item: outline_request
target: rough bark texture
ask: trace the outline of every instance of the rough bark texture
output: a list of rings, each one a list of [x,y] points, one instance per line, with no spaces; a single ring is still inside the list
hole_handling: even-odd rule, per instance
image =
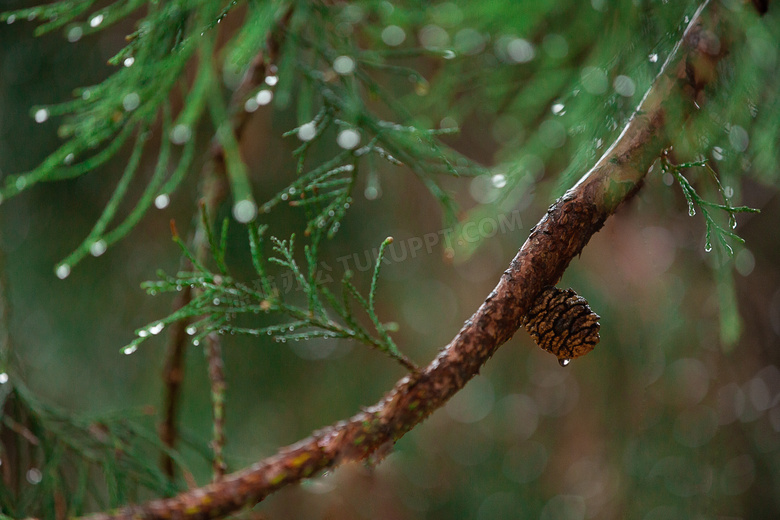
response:
[[[400,380],[380,402],[349,419],[316,432],[311,436],[244,470],[225,476],[223,480],[176,496],[93,516],[94,520],[113,518],[165,519],[170,518],[212,518],[222,516],[257,502],[282,487],[348,461],[361,460],[384,450],[442,405],[474,376],[500,346],[513,336],[533,302],[545,287],[555,285],[567,267],[620,204],[637,191],[647,170],[666,144],[663,129],[666,118],[663,102],[686,81],[685,67],[689,53],[702,52],[698,46],[684,43],[701,41],[701,16],[707,0],[695,14],[681,42],[664,65],[661,73],[618,139],[593,168],[546,212],[503,274],[498,284],[456,336],[427,367]]]

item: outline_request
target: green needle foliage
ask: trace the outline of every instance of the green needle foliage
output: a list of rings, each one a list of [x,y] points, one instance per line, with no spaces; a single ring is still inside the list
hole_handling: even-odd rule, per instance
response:
[[[677,164],[673,164],[666,153],[662,158],[662,172],[673,175],[675,180],[679,183],[688,205],[688,214],[693,217],[696,213],[696,208],[700,209],[705,219],[706,226],[705,245],[705,251],[712,251],[712,238],[713,232],[718,241],[729,256],[733,256],[733,248],[729,243],[729,239],[744,245],[744,240],[729,229],[735,229],[737,225],[736,214],[741,213],[759,213],[758,209],[745,206],[732,206],[731,201],[731,195],[726,192],[721,183],[717,174],[706,160]],[[691,168],[700,169],[707,173],[717,188],[718,193],[723,200],[722,204],[709,201],[700,196],[694,187],[683,174],[682,171]],[[713,215],[711,210],[721,210],[728,215],[728,229],[717,222]]]
[[[263,228],[249,224],[252,261],[259,279],[251,283],[243,283],[232,278],[224,261],[228,220],[224,220],[219,241],[210,230],[206,233],[218,272],[211,271],[196,259],[174,230],[173,238],[195,269],[191,272],[179,272],[175,277],[159,272],[160,281],[147,282],[142,285],[150,295],[168,292],[178,292],[188,285],[196,294],[188,304],[175,312],[136,331],[137,338],[122,349],[127,354],[131,354],[148,338],[158,334],[167,326],[180,320],[192,320],[187,332],[196,346],[209,334],[241,334],[259,337],[270,336],[280,343],[320,338],[331,339],[338,338],[354,340],[383,352],[410,370],[416,370],[415,364],[400,351],[388,333],[395,324],[382,323],[377,316],[375,306],[378,277],[385,250],[392,241],[389,237],[380,246],[367,299],[352,283],[352,272],[346,271],[342,279],[340,298],[323,284],[318,266],[317,246],[324,232],[318,230],[311,233],[311,244],[304,246],[305,266],[300,266],[294,256],[294,235],[288,240],[271,239],[273,253],[268,257],[264,251]],[[245,326],[243,317],[258,320],[257,315],[271,315],[287,321],[263,327]],[[354,304],[370,319],[370,327],[363,326],[353,309]],[[305,295],[305,303],[299,304],[287,295],[292,289]],[[271,275],[270,266],[282,267],[282,271]]]
[[[29,516],[54,517],[55,510],[61,516],[78,516],[93,510],[114,508],[133,500],[156,496],[170,496],[182,490],[182,486],[168,477],[158,466],[155,456],[162,451],[170,455],[180,470],[189,473],[179,454],[163,446],[152,427],[142,425],[148,422],[143,413],[129,411],[90,417],[82,417],[42,402],[21,382],[14,381],[12,390],[3,393],[0,403],[4,411],[1,419],[4,432],[3,459],[6,463],[14,462],[15,468],[9,467],[4,476],[4,486],[0,487],[0,507],[5,514],[17,518]],[[94,479],[95,474],[103,475],[104,479]]]
[[[62,116],[59,134],[66,141],[33,171],[7,176],[0,192],[0,202],[40,183],[78,177],[98,168],[129,145],[132,150],[128,165],[104,211],[90,234],[56,269],[61,278],[89,253],[97,257],[131,230],[153,203],[162,207],[184,179],[192,163],[196,131],[202,119],[208,119],[224,152],[236,219],[245,223],[254,219],[258,210],[230,117],[236,109],[226,104],[226,89],[220,85],[219,75],[240,78],[259,52],[269,53],[268,33],[275,30],[285,35],[283,49],[265,86],[250,93],[238,110],[253,111],[273,98],[276,108],[284,109],[297,97],[299,126],[286,134],[304,141],[295,152],[297,180],[261,206],[266,214],[282,201],[312,209],[308,231],[324,227],[332,237],[349,207],[361,157],[374,155],[412,168],[441,203],[450,222],[455,220],[455,203],[437,183],[435,172],[453,175],[480,173],[481,169],[437,140],[439,135],[453,133],[454,129],[427,129],[416,124],[410,113],[381,86],[370,72],[386,69],[383,58],[362,51],[353,38],[334,31],[334,21],[350,18],[347,11],[315,2],[247,2],[242,15],[234,14],[240,2],[217,0],[159,2],[147,0],[120,1],[96,9],[93,1],[66,2],[2,13],[0,20],[11,23],[17,20],[42,20],[38,35],[66,26],[66,37],[73,42],[85,35],[105,29],[145,7],[146,14],[136,20],[137,31],[127,36],[128,44],[108,61],[117,68],[104,82],[74,91],[75,100],[55,105],[33,107],[31,113],[38,122]],[[145,146],[152,136],[160,143],[155,171],[133,211],[108,231],[137,171]],[[219,23],[230,15],[243,16],[242,26],[217,53],[224,59],[221,70],[214,58]],[[312,167],[307,165],[312,147],[321,142],[330,149],[334,139],[342,151]],[[377,115],[379,108],[366,104],[366,97],[380,98],[401,123],[385,121]],[[409,68],[391,68],[392,72],[413,76],[418,87],[426,80]],[[442,55],[413,47],[403,53],[406,57]],[[175,118],[171,119],[170,101],[179,96],[184,102]],[[184,73],[190,65],[198,70],[195,79],[188,83]],[[378,2],[366,2],[368,11],[380,9]]]

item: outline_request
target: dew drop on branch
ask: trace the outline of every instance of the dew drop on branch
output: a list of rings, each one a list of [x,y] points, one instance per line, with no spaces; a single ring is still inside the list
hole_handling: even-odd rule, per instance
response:
[[[103,22],[104,18],[103,14],[99,14],[90,19],[89,23],[92,28],[98,27],[102,22]]]
[[[100,239],[90,244],[90,254],[95,257],[101,256],[105,252],[107,248],[107,244],[105,240]]]
[[[159,194],[155,199],[154,203],[156,208],[158,209],[162,209],[166,208],[169,204],[170,202],[170,198],[168,194]]]
[[[182,124],[178,124],[170,131],[170,140],[175,144],[183,144],[187,142],[191,139],[192,135],[192,130],[188,125]]]
[[[71,271],[71,267],[67,264],[62,264],[56,268],[56,274],[59,279],[64,279],[68,277],[70,275]]]
[[[255,96],[255,101],[259,106],[263,106],[268,104],[272,101],[273,97],[273,92],[267,89],[263,89],[258,92]]]
[[[164,323],[160,322],[159,322],[149,328],[149,330],[152,335],[156,335],[160,333],[164,328]]]
[[[257,206],[254,201],[247,199],[240,200],[235,203],[232,210],[234,218],[241,223],[247,223],[253,220],[256,216],[258,211]]]
[[[382,30],[381,37],[383,42],[387,45],[392,47],[400,45],[406,38],[406,34],[403,28],[396,25],[389,25]]]
[[[347,150],[351,150],[357,147],[360,142],[360,136],[359,132],[354,129],[345,129],[340,132],[337,137],[337,144],[342,148]]]
[[[353,73],[355,69],[355,62],[351,57],[347,56],[339,56],[334,60],[333,65],[333,69],[337,74],[342,75],[349,75]]]
[[[83,35],[83,28],[80,26],[72,26],[68,31],[66,37],[69,42],[74,43],[80,40]]]
[[[137,351],[137,345],[132,345],[123,349],[123,353],[126,355],[130,355]]]
[[[131,92],[124,96],[122,103],[124,109],[129,112],[135,110],[140,104],[140,96],[135,92]]]
[[[41,108],[36,111],[34,115],[34,120],[38,123],[42,123],[48,120],[49,116],[49,112],[46,108]]]
[[[300,140],[305,142],[310,141],[315,137],[316,133],[316,126],[314,122],[310,122],[302,125],[298,128],[297,135]]]

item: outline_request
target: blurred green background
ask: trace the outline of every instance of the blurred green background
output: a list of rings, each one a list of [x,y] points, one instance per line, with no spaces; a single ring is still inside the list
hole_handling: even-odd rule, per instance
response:
[[[273,495],[254,510],[268,518],[355,519],[541,518],[546,519],[624,518],[651,519],[777,518],[780,514],[780,203],[774,173],[746,171],[729,179],[744,204],[762,209],[762,214],[739,217],[737,231],[747,242],[736,250],[731,271],[716,267],[725,259],[704,252],[704,223],[700,216],[688,217],[684,197],[656,171],[633,201],[621,208],[570,267],[560,285],[574,287],[602,317],[601,340],[595,351],[564,369],[520,331],[451,402],[402,439],[379,466],[353,464]],[[502,172],[519,147],[536,147],[534,174],[521,183],[511,205],[487,205],[482,223],[506,218],[522,225],[506,232],[485,232],[476,251],[460,251],[451,259],[442,240],[411,255],[403,252],[417,240],[446,234],[439,207],[417,178],[401,167],[378,165],[375,178],[362,180],[350,214],[321,256],[337,279],[347,264],[363,288],[370,279],[364,256],[390,235],[396,240],[379,285],[379,317],[401,325],[394,337],[403,352],[425,365],[453,336],[491,290],[529,231],[560,191],[561,176],[581,141],[564,121],[563,146],[550,145],[561,136],[548,99],[538,92],[539,107],[496,100],[511,97],[507,79],[547,86],[571,83],[583,66],[619,54],[620,14],[636,16],[629,1],[607,11],[595,0],[576,7],[583,27],[602,27],[605,31],[577,31],[563,16],[571,3],[557,2],[529,16],[527,2],[514,9],[506,2],[484,8],[452,3],[420,6],[417,17],[455,35],[452,15],[460,26],[473,20],[477,35],[505,16],[495,33],[528,38],[548,64],[526,72],[501,59],[495,37],[472,55],[464,53],[446,74],[428,61],[418,63],[432,84],[429,92],[407,99],[432,126],[460,123],[463,133],[447,141],[471,159]],[[53,267],[86,236],[110,195],[128,153],[80,179],[39,186],[0,204],[0,239],[10,283],[11,339],[20,375],[41,398],[81,414],[161,405],[164,334],[146,343],[131,357],[119,353],[138,327],[170,312],[171,296],[147,297],[138,286],[161,268],[172,274],[179,264],[179,250],[170,240],[169,219],[188,230],[197,198],[197,171],[163,210],[152,210],[129,236],[99,258],[87,258],[65,281],[55,278]],[[231,470],[239,469],[380,399],[403,373],[398,365],[372,350],[340,341],[280,344],[261,338],[224,338],[227,383],[227,457]],[[70,44],[58,33],[34,39],[32,23],[0,25],[0,176],[30,170],[58,145],[56,122],[34,123],[29,107],[68,99],[74,87],[95,83],[111,72],[106,64],[133,26],[133,20]],[[296,125],[294,112],[261,107],[253,116],[242,142],[259,201],[269,198],[293,178],[292,142],[279,136]],[[202,349],[189,349],[180,423],[193,435],[207,441],[211,430],[209,387]],[[461,178],[444,181],[465,210],[494,199],[495,180]],[[732,272],[741,332],[733,344],[722,341],[720,303],[731,287],[725,272]],[[245,232],[233,223],[228,262],[239,276],[252,277]],[[306,225],[299,212],[284,210],[272,215],[270,234],[284,237]],[[456,97],[445,87],[450,75],[465,71],[484,81]],[[637,68],[636,92],[619,99],[625,111],[636,105],[652,74]],[[190,468],[201,484],[209,480],[209,464],[185,449]],[[650,36],[633,52],[644,62],[658,42]],[[604,112],[596,101],[574,101],[572,110]],[[423,38],[415,20],[409,21],[408,38]],[[663,13],[677,25],[683,6]],[[150,176],[154,157],[146,157],[141,171]],[[528,121],[551,122],[539,133]],[[777,28],[777,8],[764,22]],[[556,69],[554,61],[561,52],[570,55]],[[608,143],[616,130],[607,128],[602,138]],[[24,2],[2,2],[2,7],[21,7]]]

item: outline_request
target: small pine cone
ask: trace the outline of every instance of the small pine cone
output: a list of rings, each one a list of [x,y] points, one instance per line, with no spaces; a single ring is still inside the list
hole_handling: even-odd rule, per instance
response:
[[[599,341],[600,317],[591,310],[586,299],[578,295],[571,289],[564,290],[553,287],[545,289],[533,303],[522,323],[539,347],[557,356],[563,367],[572,359],[586,354],[592,350]]]

